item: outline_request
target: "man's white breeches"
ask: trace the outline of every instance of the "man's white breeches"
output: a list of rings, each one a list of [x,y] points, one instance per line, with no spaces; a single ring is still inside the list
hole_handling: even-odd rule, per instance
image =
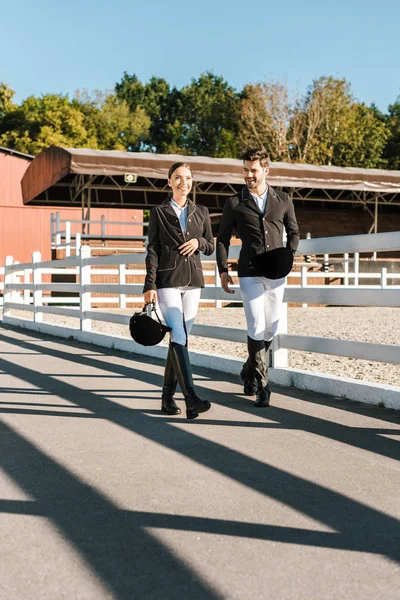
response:
[[[271,280],[264,277],[241,277],[239,279],[242,298],[247,324],[247,330],[248,337],[258,341],[263,340],[268,341],[272,340],[277,331],[283,300],[285,282],[285,278],[275,280]]]

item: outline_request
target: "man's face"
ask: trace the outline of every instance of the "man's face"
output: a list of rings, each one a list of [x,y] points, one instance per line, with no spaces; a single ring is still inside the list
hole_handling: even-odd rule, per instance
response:
[[[245,182],[250,190],[255,189],[265,184],[265,180],[267,175],[269,171],[268,167],[264,167],[261,165],[259,159],[255,161],[244,161],[243,166],[243,174]]]

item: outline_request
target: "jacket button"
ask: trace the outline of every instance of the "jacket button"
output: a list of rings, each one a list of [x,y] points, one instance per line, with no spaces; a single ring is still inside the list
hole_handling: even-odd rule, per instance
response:
[[[267,248],[269,248],[270,247],[267,243]]]
[[[185,262],[189,261],[187,260],[189,259],[185,258]]]

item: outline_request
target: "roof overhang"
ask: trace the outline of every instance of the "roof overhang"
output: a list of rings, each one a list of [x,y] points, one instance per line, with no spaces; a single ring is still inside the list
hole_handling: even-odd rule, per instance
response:
[[[77,179],[81,175],[81,189],[91,188],[105,191],[115,184],[127,194],[145,190],[144,181],[150,186],[148,191],[165,192],[168,169],[175,162],[186,162],[192,167],[194,181],[200,194],[211,193],[225,195],[232,194],[236,186],[243,186],[242,161],[234,159],[143,153],[64,148],[53,146],[43,151],[33,159],[22,180],[23,204],[51,204],[56,200],[54,194],[61,194],[63,203],[75,202],[78,196]],[[400,195],[400,171],[307,165],[275,162],[271,163],[268,181],[272,186],[310,190],[352,190],[356,192],[376,192]],[[137,184],[124,184],[125,173],[135,173],[138,178]],[[120,201],[110,201],[109,205],[124,204],[123,194]],[[104,206],[107,202],[98,202]],[[69,188],[68,195],[65,188]]]

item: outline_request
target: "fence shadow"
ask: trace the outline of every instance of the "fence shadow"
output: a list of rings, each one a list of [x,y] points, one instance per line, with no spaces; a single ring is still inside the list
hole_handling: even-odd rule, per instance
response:
[[[18,379],[67,401],[76,407],[92,412],[91,418],[104,419],[172,450],[267,497],[272,498],[333,529],[332,533],[311,532],[307,530],[256,526],[262,539],[272,539],[294,543],[380,554],[400,562],[400,524],[398,520],[332,490],[289,473],[213,441],[207,440],[196,434],[196,421],[184,429],[171,426],[171,419],[154,418],[147,408],[142,411],[117,404],[109,398],[54,378],[54,374],[49,375],[0,359],[0,367]],[[104,499],[92,489],[88,490],[83,482],[76,483],[70,479],[71,475],[60,471],[61,466],[52,462],[4,424],[2,460],[4,469],[28,492],[44,504],[60,528],[83,554],[89,552],[88,561],[103,579],[125,599],[126,587],[119,589],[114,570],[117,566],[124,572],[129,569],[126,554],[132,535],[124,535],[118,548],[113,537],[115,531],[141,522],[143,515],[135,522],[135,513],[122,517],[104,504]],[[81,344],[69,344],[56,340],[63,350],[41,346],[42,353],[71,364],[79,363],[143,382],[161,385],[161,375],[148,372],[147,363],[135,361],[135,369],[92,358],[86,359],[83,353],[75,355],[68,352],[68,346],[85,350],[88,346]],[[299,413],[272,407],[266,417],[275,421],[274,427],[302,429],[306,419]],[[50,481],[57,481],[57,477],[67,480],[72,491],[68,497],[83,531],[78,531],[70,518],[65,516],[68,503],[56,489],[49,497],[46,487]],[[314,426],[318,434],[335,439],[337,425],[314,418]],[[225,521],[207,519],[197,525],[211,532],[230,528]],[[230,407],[228,395],[208,388],[210,400]],[[36,342],[15,340],[1,334],[1,341],[17,344],[31,351]],[[79,515],[92,503],[95,509],[87,524]],[[117,558],[112,568],[106,565],[110,546],[114,548]],[[21,469],[21,462],[29,452],[36,463]],[[105,513],[111,525],[105,533],[99,530]],[[20,452],[12,453],[6,446],[11,440],[20,445]],[[53,503],[61,502],[64,512],[51,513]],[[236,405],[245,413],[251,410],[251,406],[245,407],[241,397]],[[152,546],[152,551],[163,557],[166,549]],[[139,534],[139,546],[147,544],[147,535]],[[84,544],[87,536],[95,541],[88,551]],[[101,353],[127,359],[123,352]],[[176,525],[185,528],[188,524],[177,516]],[[198,594],[210,593],[203,584],[199,585]],[[182,586],[188,575],[181,564]],[[165,564],[170,565],[174,558],[166,556]],[[217,426],[219,422],[211,419],[207,423]],[[162,582],[167,568],[158,576]],[[81,418],[81,413],[75,413],[75,418]],[[36,480],[37,468],[41,476]],[[242,531],[246,531],[246,524],[242,524]],[[132,576],[127,580],[133,585]]]

